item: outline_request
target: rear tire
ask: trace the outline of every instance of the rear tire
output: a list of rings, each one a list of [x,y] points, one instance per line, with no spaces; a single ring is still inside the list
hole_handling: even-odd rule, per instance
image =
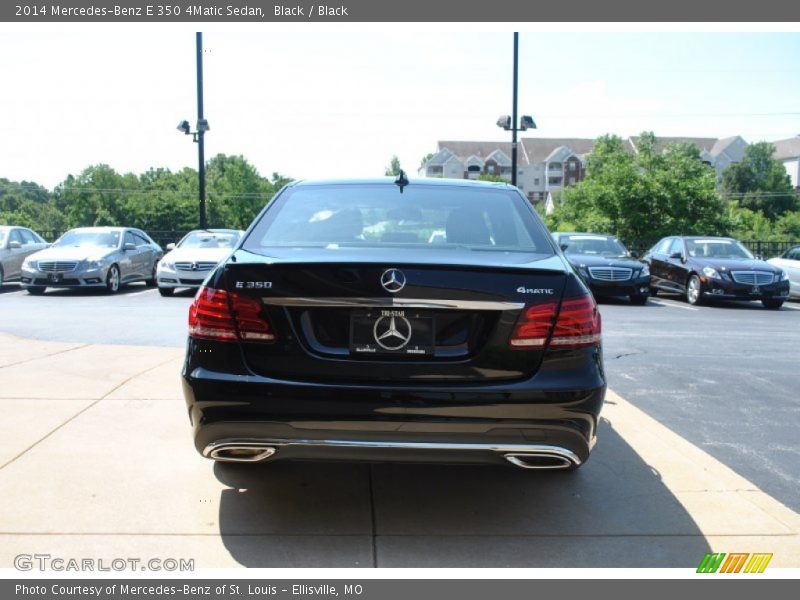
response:
[[[647,303],[649,296],[644,294],[635,294],[630,296],[630,301],[632,305],[641,306],[645,305]]]
[[[4,272],[1,266],[0,269],[0,288],[1,290],[4,284]]]
[[[45,293],[46,287],[42,286],[31,286],[27,287],[27,292],[31,295],[41,295]]]
[[[160,295],[164,297],[170,297],[172,296],[174,292],[174,288],[160,287],[159,285],[158,290]]]
[[[687,303],[694,306],[702,303],[702,285],[698,276],[693,274],[689,278],[686,285],[686,294],[685,294]]]
[[[764,299],[761,301],[765,309],[775,310],[779,309],[783,305],[784,301],[775,299]]]
[[[147,287],[152,287],[156,286],[157,282],[157,274],[158,260],[153,265],[151,278],[146,280],[145,283]]]

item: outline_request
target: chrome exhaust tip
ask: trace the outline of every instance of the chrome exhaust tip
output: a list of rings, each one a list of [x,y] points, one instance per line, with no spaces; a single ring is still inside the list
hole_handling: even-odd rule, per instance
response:
[[[277,451],[276,447],[254,444],[223,444],[207,448],[204,454],[209,458],[219,461],[232,462],[257,462],[265,460],[273,456]]]
[[[504,457],[507,461],[517,467],[525,469],[550,470],[566,469],[572,467],[577,464],[565,456],[552,453],[525,453],[505,454]]]

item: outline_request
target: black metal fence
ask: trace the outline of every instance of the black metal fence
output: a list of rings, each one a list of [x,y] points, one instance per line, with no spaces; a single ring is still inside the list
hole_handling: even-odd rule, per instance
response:
[[[743,241],[742,242],[752,253],[765,259],[772,258],[781,255],[790,248],[800,245],[800,241]]]

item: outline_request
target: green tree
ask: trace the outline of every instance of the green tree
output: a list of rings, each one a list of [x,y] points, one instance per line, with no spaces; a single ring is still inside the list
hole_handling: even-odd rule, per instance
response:
[[[598,139],[587,161],[587,175],[584,180],[563,190],[563,201],[555,201],[555,212],[548,217],[548,224],[555,229],[612,233],[629,242],[646,244],[670,234],[725,234],[730,227],[724,203],[715,190],[715,171],[700,160],[699,151],[691,144],[670,144],[660,153],[656,151],[656,137],[650,132],[644,132],[639,139],[635,156],[620,137],[609,134]]]
[[[429,153],[424,156],[423,157],[420,162],[419,169],[420,169],[424,168],[426,164],[434,155],[434,153]]]
[[[54,195],[55,206],[64,214],[67,227],[91,226],[109,224],[121,224],[127,216],[125,208],[127,202],[126,195],[137,192],[138,178],[132,173],[121,175],[108,165],[100,164],[87,167],[76,177],[70,175],[56,189]]]
[[[209,161],[207,168],[207,193],[209,222],[211,226],[221,227],[246,228],[259,212],[273,192],[272,185],[259,175],[258,171],[242,156],[228,156],[219,153]]]
[[[508,183],[510,180],[500,175],[491,173],[481,173],[477,179],[482,181],[497,182],[504,182]]]
[[[792,190],[791,181],[782,164],[773,158],[775,146],[767,142],[760,142],[746,146],[743,161],[731,165],[723,172],[722,191],[727,198],[736,200],[740,207],[761,212],[772,221],[790,211],[798,209],[798,201]]]
[[[107,225],[124,225],[137,227],[150,231],[182,231],[196,228],[199,220],[198,176],[194,169],[188,168],[175,172],[162,168],[152,168],[139,175],[132,173],[120,174],[105,163],[86,167],[78,176],[70,174],[50,192],[46,188],[32,182],[15,182],[0,178],[0,224],[16,224],[28,226],[45,234],[80,226]],[[242,156],[228,156],[220,154],[209,160],[207,171],[207,194],[210,226],[246,228],[277,190],[293,180],[276,172],[268,179],[260,176],[255,168]]]
[[[400,162],[398,157],[395,155],[391,158],[389,166],[386,167],[385,172],[385,176],[397,176],[400,174],[401,168]]]

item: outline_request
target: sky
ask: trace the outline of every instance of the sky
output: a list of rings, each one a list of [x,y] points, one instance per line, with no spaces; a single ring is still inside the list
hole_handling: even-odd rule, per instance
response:
[[[395,154],[404,168],[415,173],[424,154],[435,151],[438,139],[509,141],[510,135],[494,125],[499,115],[511,113],[512,32],[457,31],[400,24],[349,30],[260,27],[228,29],[217,27],[204,33],[205,115],[212,127],[206,138],[206,158],[218,153],[244,155],[265,177],[277,172],[296,179],[381,176]],[[741,134],[748,142],[783,139],[800,134],[800,33],[551,32],[522,30],[520,36],[519,113],[533,115],[539,129],[523,134],[538,137],[595,137],[609,132],[628,137],[649,129],[662,136],[722,137]],[[0,178],[34,181],[50,188],[92,164],[106,163],[120,172],[140,173],[151,167],[197,167],[197,146],[175,129],[181,119],[196,123],[195,31],[184,26],[99,26],[48,30],[8,28],[0,32]]]

